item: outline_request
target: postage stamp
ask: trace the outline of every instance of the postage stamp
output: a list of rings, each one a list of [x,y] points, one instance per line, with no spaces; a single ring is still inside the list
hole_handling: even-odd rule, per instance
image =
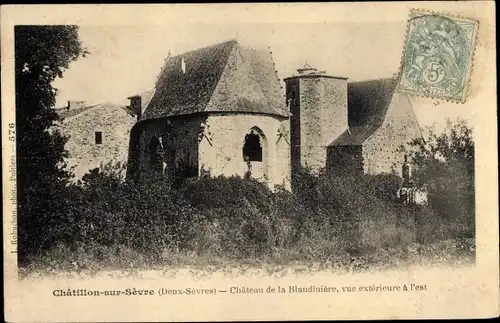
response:
[[[407,92],[440,99],[458,102],[465,102],[467,95],[467,85],[472,68],[475,45],[478,28],[478,21],[431,12],[412,10],[410,16],[402,60],[402,65],[399,85],[399,89]]]

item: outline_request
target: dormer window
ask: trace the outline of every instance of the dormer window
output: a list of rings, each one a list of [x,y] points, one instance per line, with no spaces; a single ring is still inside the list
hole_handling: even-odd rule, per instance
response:
[[[102,132],[95,132],[95,144],[99,145],[102,144]]]

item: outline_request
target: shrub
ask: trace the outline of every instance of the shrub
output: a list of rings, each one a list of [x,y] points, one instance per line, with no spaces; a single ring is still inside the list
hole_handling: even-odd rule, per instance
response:
[[[468,237],[474,237],[475,227],[475,206],[474,143],[471,129],[464,120],[458,120],[454,122],[448,120],[447,127],[443,133],[437,134],[434,128],[428,128],[429,135],[426,142],[418,141],[411,142],[409,153],[416,168],[414,174],[417,185],[427,191],[429,204],[433,211],[442,221],[440,232],[448,231],[448,238],[457,235]]]
[[[393,175],[382,175],[348,174],[340,176],[336,176],[320,172],[319,176],[315,178],[307,177],[308,185],[301,186],[301,190],[313,190],[313,192],[296,191],[299,199],[307,198],[306,204],[311,205],[314,213],[309,220],[311,227],[322,228],[327,227],[335,236],[328,235],[327,239],[343,241],[341,249],[352,254],[366,253],[372,249],[400,243],[401,219],[409,216],[408,212],[397,202],[396,192],[400,184],[400,179]]]
[[[180,245],[188,231],[189,223],[197,217],[195,210],[185,201],[181,197],[178,192],[171,187],[171,183],[165,178],[148,179],[139,183],[123,182],[117,175],[116,168],[104,168],[95,170],[84,176],[82,182],[75,188],[79,193],[79,198],[74,199],[72,216],[78,223],[74,239],[75,242],[82,242],[88,245],[121,246],[134,250],[149,257],[147,261],[156,261],[167,246]]]
[[[251,179],[219,176],[215,177],[203,176],[178,182],[162,176],[146,176],[138,182],[123,181],[120,165],[107,165],[86,174],[80,183],[66,187],[63,200],[67,201],[64,219],[53,226],[62,232],[50,242],[55,248],[52,255],[69,265],[73,261],[104,262],[111,266],[133,266],[160,264],[178,264],[183,255],[192,261],[222,259],[228,260],[257,259],[281,262],[306,261],[339,262],[347,266],[359,266],[352,263],[375,261],[373,257],[391,258],[391,250],[409,248],[417,242],[426,244],[460,235],[461,226],[446,225],[445,218],[430,206],[402,205],[395,196],[401,180],[393,175],[373,175],[356,174],[334,176],[321,172],[313,176],[306,170],[296,176],[293,193],[279,188],[273,191],[263,184]],[[397,255],[407,255],[398,250]]]
[[[190,242],[191,246],[196,246],[197,251],[201,252],[199,246],[206,246],[208,241],[216,245],[209,248],[211,252],[221,256],[228,256],[232,258],[251,257],[258,257],[268,252],[277,246],[283,246],[290,242],[293,233],[291,215],[279,212],[280,206],[289,205],[291,195],[284,192],[274,194],[263,184],[251,179],[244,179],[237,177],[226,177],[220,176],[215,178],[203,177],[189,180],[181,190],[183,197],[203,215],[203,225],[198,226],[199,233],[193,235],[193,241]]]
[[[180,189],[181,194],[189,203],[195,207],[210,208],[245,207],[247,202],[264,212],[269,212],[269,202],[272,197],[271,191],[263,184],[253,179],[243,179],[237,176],[227,177],[221,176],[215,177],[203,176],[199,178],[188,179]]]

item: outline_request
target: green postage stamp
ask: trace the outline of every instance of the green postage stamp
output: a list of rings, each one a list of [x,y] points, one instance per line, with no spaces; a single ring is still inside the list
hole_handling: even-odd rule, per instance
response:
[[[401,72],[399,82],[399,89],[403,91],[434,98],[458,102],[465,102],[469,76],[472,68],[475,44],[478,27],[478,22],[470,19],[455,17],[437,13],[412,10],[410,14],[403,55]]]

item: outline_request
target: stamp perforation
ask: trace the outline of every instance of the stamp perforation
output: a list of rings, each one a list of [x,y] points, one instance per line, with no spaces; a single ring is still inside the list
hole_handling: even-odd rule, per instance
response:
[[[457,14],[442,13],[431,10],[418,8],[411,8],[408,14],[407,24],[405,32],[403,51],[402,51],[398,76],[398,90],[403,91],[417,97],[424,98],[428,98],[439,101],[463,104],[465,103],[469,95],[471,78],[474,68],[475,53],[480,30],[480,23],[477,19]],[[456,99],[449,97],[442,97],[430,94],[425,94],[421,92],[401,89],[400,84],[405,64],[405,57],[407,49],[406,47],[412,22],[412,18],[414,14],[431,15],[450,19],[470,21],[475,23],[476,27],[475,33],[473,35],[471,52],[469,56],[469,66],[466,72],[463,89],[462,99]]]

